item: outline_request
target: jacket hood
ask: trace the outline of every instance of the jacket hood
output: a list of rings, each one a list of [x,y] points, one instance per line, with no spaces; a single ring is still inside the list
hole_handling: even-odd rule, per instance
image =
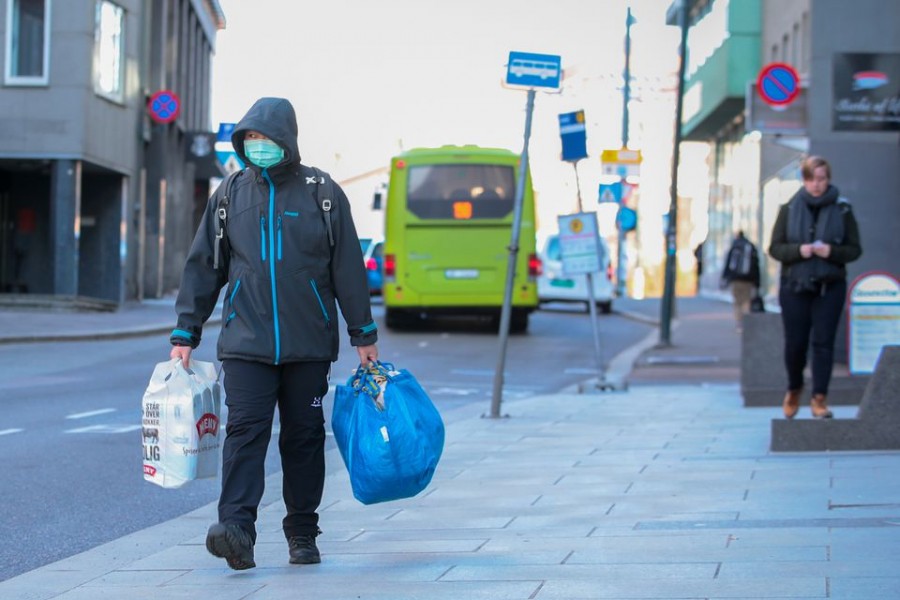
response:
[[[298,128],[295,111],[291,103],[287,99],[266,97],[258,99],[234,128],[232,135],[232,144],[237,154],[246,165],[251,166],[244,152],[244,137],[247,131],[253,130],[258,131],[277,143],[285,150],[285,158],[280,165],[298,163],[300,159],[297,140],[298,134]]]

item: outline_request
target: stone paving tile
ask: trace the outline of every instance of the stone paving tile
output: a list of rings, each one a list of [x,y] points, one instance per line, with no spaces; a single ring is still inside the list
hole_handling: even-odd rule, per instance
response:
[[[656,600],[667,599],[748,598],[760,599],[775,598],[825,598],[826,584],[824,578],[798,576],[786,581],[775,591],[768,579],[722,581],[717,579],[678,578],[658,579],[649,576],[653,569],[648,567],[648,574],[637,580],[611,580],[592,582],[561,580],[552,580],[545,582],[534,600],[561,600],[618,599],[622,598]]]
[[[873,577],[837,576],[830,579],[829,598],[835,600],[874,600],[878,599],[893,600],[900,598],[900,577],[893,576],[879,577]]]

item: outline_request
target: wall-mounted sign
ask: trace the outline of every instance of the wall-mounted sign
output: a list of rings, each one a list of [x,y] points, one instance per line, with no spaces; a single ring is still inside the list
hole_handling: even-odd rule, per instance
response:
[[[161,90],[154,93],[150,98],[147,106],[150,117],[157,123],[164,124],[174,122],[180,111],[180,100],[176,93],[169,90]]]
[[[746,100],[747,120],[747,130],[768,134],[803,136],[807,135],[808,115],[808,94],[806,88],[801,88],[796,98],[790,104],[778,106],[766,103],[758,93],[755,83],[749,83]]]
[[[760,71],[756,84],[757,92],[765,103],[775,106],[783,106],[788,105],[796,98],[800,91],[800,79],[798,73],[791,65],[784,63],[771,63],[764,66]]]
[[[848,293],[849,369],[852,374],[873,374],[882,346],[900,344],[900,281],[890,273],[870,272],[862,275],[852,282]]]
[[[875,131],[900,131],[900,65],[900,53],[875,54],[871,53],[846,53],[834,55],[833,70],[833,118],[832,125],[834,130]]]

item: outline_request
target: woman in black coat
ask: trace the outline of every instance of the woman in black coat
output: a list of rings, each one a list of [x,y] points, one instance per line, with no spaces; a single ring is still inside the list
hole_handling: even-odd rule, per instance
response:
[[[811,155],[800,166],[804,185],[780,210],[773,228],[769,254],[782,264],[779,297],[785,339],[784,358],[788,379],[788,389],[783,402],[785,418],[793,418],[798,411],[803,385],[803,373],[807,360],[807,348],[812,347],[812,385],[811,411],[814,418],[830,418],[832,414],[827,405],[827,393],[832,373],[835,336],[844,305],[847,288],[845,265],[859,258],[862,252],[858,227],[850,204],[831,183],[831,170],[827,160]]]

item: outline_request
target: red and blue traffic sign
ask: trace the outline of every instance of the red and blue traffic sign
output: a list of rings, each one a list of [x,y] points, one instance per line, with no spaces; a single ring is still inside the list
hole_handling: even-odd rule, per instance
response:
[[[169,90],[161,90],[154,93],[150,98],[148,104],[149,115],[155,122],[164,124],[173,122],[177,117],[180,111],[181,102],[178,96],[173,92]]]
[[[763,67],[759,74],[757,82],[757,91],[764,102],[773,106],[785,106],[791,103],[800,93],[800,79],[798,73],[791,65],[784,63],[770,63]]]

